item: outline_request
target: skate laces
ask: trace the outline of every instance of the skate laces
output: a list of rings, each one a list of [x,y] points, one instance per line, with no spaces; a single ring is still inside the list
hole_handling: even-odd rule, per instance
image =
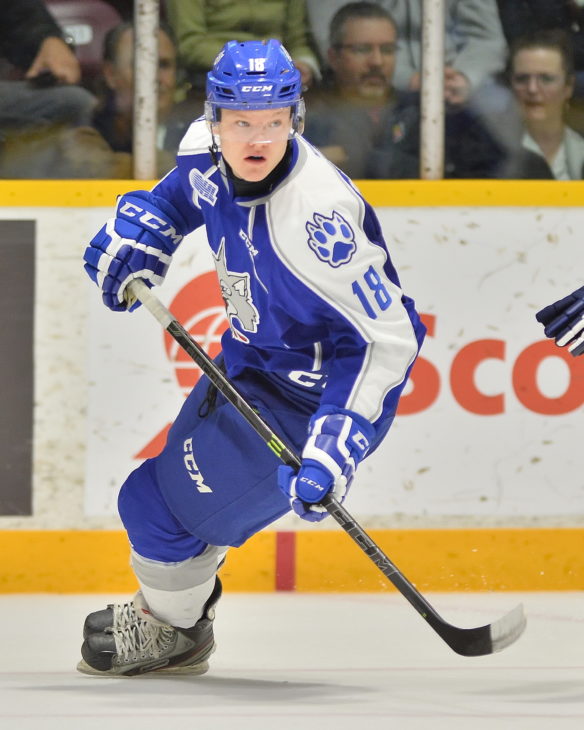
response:
[[[137,619],[129,625],[113,630],[117,653],[120,661],[124,663],[146,657],[158,658],[172,643],[176,631],[171,626],[157,625],[141,619]]]
[[[137,614],[136,614],[133,601],[121,604],[113,604],[113,628],[121,628],[133,623],[137,620]]]

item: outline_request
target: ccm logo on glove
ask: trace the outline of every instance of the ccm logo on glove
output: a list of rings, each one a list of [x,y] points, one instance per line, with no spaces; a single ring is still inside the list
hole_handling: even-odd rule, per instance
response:
[[[318,522],[328,515],[327,510],[321,503],[326,494],[330,493],[337,501],[342,502],[351,484],[357,466],[367,453],[375,433],[373,426],[365,418],[354,412],[328,405],[321,407],[311,419],[308,437],[302,452],[302,463],[297,473],[289,466],[280,466],[278,472],[278,485],[287,497],[294,512],[307,521]]]
[[[90,277],[101,289],[104,303],[114,311],[134,310],[140,302],[127,302],[124,294],[127,286],[134,279],[142,279],[148,286],[159,285],[163,282],[174,252],[189,229],[187,221],[178,209],[164,199],[145,191],[136,191],[120,197],[115,218],[109,220],[92,239],[84,254],[85,269]]]
[[[159,231],[161,235],[170,238],[175,247],[182,241],[183,236],[176,231],[176,228],[163,219],[144,209],[130,202],[124,202],[122,206],[119,208],[118,213],[129,218],[134,218],[138,217],[138,221],[143,225],[147,226],[152,229]]]
[[[326,490],[319,483],[306,477],[299,477],[298,481],[306,484],[318,490],[319,491],[323,492]]]
[[[352,440],[357,447],[362,451],[366,451],[369,447],[369,442],[365,435],[359,431],[353,435]]]

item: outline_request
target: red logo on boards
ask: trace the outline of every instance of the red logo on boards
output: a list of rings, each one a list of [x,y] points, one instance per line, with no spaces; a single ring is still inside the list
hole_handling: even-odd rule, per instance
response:
[[[211,357],[215,357],[221,350],[220,340],[223,333],[228,327],[224,305],[215,271],[196,277],[180,290],[169,306],[170,311],[195,340]],[[188,354],[184,352],[170,335],[165,332],[164,337],[165,348],[168,358],[174,365],[176,379],[185,396],[189,394],[201,375],[201,371]]]
[[[211,357],[215,357],[221,350],[220,342],[221,336],[228,326],[223,300],[215,272],[211,271],[194,278],[181,289],[169,305],[169,309],[174,316]],[[175,378],[185,397],[189,394],[201,375],[201,371],[187,354],[183,351],[169,334],[165,332],[164,337],[165,350],[170,361],[174,366]],[[152,458],[160,453],[166,441],[166,437],[171,424],[167,424],[148,444],[135,455],[136,459]]]

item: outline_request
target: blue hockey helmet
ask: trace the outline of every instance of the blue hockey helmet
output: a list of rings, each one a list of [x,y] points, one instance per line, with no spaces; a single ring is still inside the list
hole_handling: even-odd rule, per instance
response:
[[[220,120],[220,109],[261,110],[288,107],[292,107],[292,133],[303,131],[304,105],[301,94],[302,90],[301,74],[295,66],[289,54],[279,40],[271,39],[266,41],[227,42],[215,60],[212,68],[207,75],[207,98],[205,109],[207,121],[212,125]]]

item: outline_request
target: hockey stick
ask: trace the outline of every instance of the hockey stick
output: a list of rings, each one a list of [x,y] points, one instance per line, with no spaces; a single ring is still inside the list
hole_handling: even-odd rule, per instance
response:
[[[464,656],[474,656],[485,655],[500,651],[517,640],[525,628],[526,621],[521,604],[495,622],[476,628],[462,628],[451,625],[443,619],[351,516],[343,506],[329,494],[321,501],[329,513],[444,641],[457,653]],[[128,286],[131,297],[140,301],[152,314],[181,347],[195,362],[208,378],[254,429],[267,445],[283,463],[298,469],[301,464],[300,458],[270,427],[246,401],[205,352],[141,280],[133,280]]]

